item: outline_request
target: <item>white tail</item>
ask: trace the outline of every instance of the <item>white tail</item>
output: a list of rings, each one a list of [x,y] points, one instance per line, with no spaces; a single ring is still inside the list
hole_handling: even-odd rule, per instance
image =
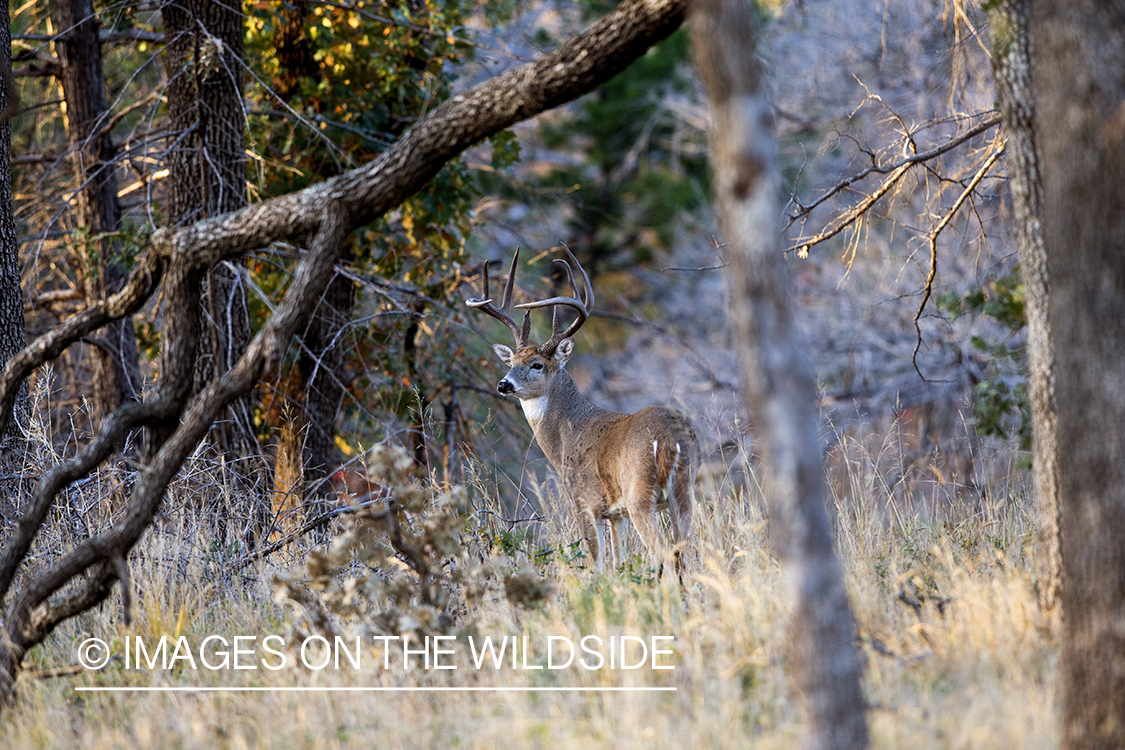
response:
[[[678,568],[683,545],[694,542],[691,524],[694,482],[700,459],[699,444],[689,419],[677,410],[656,406],[628,415],[599,408],[580,393],[564,366],[574,351],[574,335],[588,316],[594,297],[589,278],[567,247],[566,252],[582,277],[585,293],[581,301],[570,264],[560,259],[576,296],[556,297],[515,306],[519,309],[553,308],[552,336],[542,346],[527,343],[531,324],[527,312],[520,327],[509,314],[519,250],[513,258],[500,307],[491,304],[487,264],[484,269],[484,299],[468,299],[467,304],[503,322],[515,335],[516,349],[496,343],[493,350],[510,369],[496,387],[499,392],[517,397],[538,443],[557,472],[563,493],[573,501],[584,523],[592,559],[601,570],[604,543],[600,522],[607,519],[611,523],[613,555],[617,564],[624,563],[624,545],[630,520],[635,526],[653,565],[663,563],[665,547],[656,512],[668,508]],[[565,331],[560,331],[559,307],[573,308],[578,317]]]

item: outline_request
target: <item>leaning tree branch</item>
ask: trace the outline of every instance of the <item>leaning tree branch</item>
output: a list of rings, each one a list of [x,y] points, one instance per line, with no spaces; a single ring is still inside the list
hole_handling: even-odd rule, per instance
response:
[[[84,310],[38,338],[8,361],[0,377],[0,431],[6,429],[12,414],[16,394],[21,384],[35,368],[58,357],[72,344],[96,330],[139,310],[157,289],[165,270],[168,254],[154,247],[132,273],[128,282],[120,291]]]
[[[812,237],[801,237],[785,250],[786,254],[796,251],[803,255],[814,246],[830,239],[850,226],[863,215],[881,198],[889,192],[912,167],[925,164],[950,151],[999,124],[1001,120],[1000,113],[993,113],[972,128],[943,144],[921,154],[915,154],[888,165],[873,164],[860,172],[838,183],[808,205],[798,204],[798,210],[788,216],[788,227],[800,219],[807,217],[816,208],[842,191],[872,174],[883,174],[888,175],[873,192],[868,194],[858,203],[833,220],[828,227]]]
[[[174,405],[167,397],[146,402],[126,404],[116,410],[105,420],[99,433],[79,454],[55,466],[41,477],[32,499],[0,553],[0,594],[7,592],[22,560],[30,548],[37,533],[44,523],[56,497],[63,488],[86,475],[110,456],[123,442],[129,431],[137,427],[151,426],[174,415]]]
[[[234,563],[229,569],[231,573],[235,573],[257,561],[265,558],[306,535],[312,531],[327,525],[342,515],[353,514],[362,509],[370,507],[378,503],[385,503],[393,499],[386,496],[380,496],[355,505],[334,508],[319,515],[303,524],[295,530],[271,543],[255,550]]]
[[[5,618],[9,639],[10,658],[17,663],[27,649],[39,642],[58,621],[52,617],[36,616],[37,627],[29,628],[32,613],[76,577],[94,565],[109,564],[97,578],[118,577],[117,558],[124,558],[151,523],[158,509],[165,489],[183,462],[196,447],[222,409],[251,388],[265,369],[276,365],[302,322],[312,311],[321,293],[332,278],[334,264],[349,230],[345,221],[329,206],[309,253],[300,265],[292,286],[275,314],[254,338],[233,369],[201,392],[185,415],[182,423],[167,440],[150,463],[140,470],[124,518],[107,531],[82,543],[33,580],[14,598]],[[101,585],[99,589],[108,595],[108,589]]]

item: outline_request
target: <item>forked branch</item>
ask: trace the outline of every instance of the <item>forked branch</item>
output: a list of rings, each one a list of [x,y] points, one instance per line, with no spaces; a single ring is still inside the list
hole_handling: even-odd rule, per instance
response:
[[[1001,120],[1000,113],[991,113],[973,127],[943,144],[920,154],[915,154],[888,165],[873,164],[860,172],[839,182],[808,205],[798,205],[798,210],[787,218],[789,227],[798,220],[807,218],[812,211],[842,191],[873,174],[888,175],[874,190],[867,194],[857,203],[832,220],[826,228],[811,237],[800,237],[785,250],[786,254],[795,252],[803,256],[813,247],[834,237],[849,227],[864,215],[902,179],[913,167],[923,165],[949,152],[999,124]]]
[[[922,299],[913,319],[917,335],[917,340],[912,355],[912,363],[920,378],[925,379],[917,364],[917,356],[922,343],[920,320],[926,306],[931,297],[937,270],[937,238],[968,199],[1005,150],[1006,142],[1000,144],[984,162],[954,203],[927,237],[930,251],[930,267],[925,283]]]

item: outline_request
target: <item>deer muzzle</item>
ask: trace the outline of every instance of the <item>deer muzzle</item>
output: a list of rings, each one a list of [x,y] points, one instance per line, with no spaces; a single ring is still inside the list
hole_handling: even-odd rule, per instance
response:
[[[501,394],[509,394],[515,391],[514,385],[508,379],[502,379],[497,385],[497,391]]]

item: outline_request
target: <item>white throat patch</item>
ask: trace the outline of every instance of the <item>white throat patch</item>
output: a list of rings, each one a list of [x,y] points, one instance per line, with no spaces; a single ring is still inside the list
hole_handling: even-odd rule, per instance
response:
[[[532,399],[520,400],[520,404],[528,421],[534,426],[540,422],[544,417],[546,413],[548,404],[548,399],[546,395]]]

